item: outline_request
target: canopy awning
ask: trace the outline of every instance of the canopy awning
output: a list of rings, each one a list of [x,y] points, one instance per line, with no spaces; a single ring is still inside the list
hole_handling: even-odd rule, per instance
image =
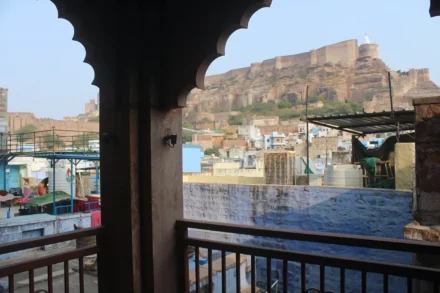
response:
[[[394,111],[394,117],[392,116],[392,112],[388,111],[367,113],[344,114],[336,115],[311,117],[301,121],[307,121],[314,124],[351,133],[360,135],[381,133],[401,131],[414,130],[415,128],[415,112],[412,110],[403,110],[401,111]]]

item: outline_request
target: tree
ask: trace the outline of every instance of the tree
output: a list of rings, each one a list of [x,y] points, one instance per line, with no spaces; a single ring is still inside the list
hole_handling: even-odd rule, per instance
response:
[[[183,121],[183,128],[190,129],[194,129],[193,124],[191,122],[187,121]]]
[[[37,128],[35,125],[31,124],[26,124],[26,125],[22,127],[15,132],[17,134],[22,134],[27,133],[34,132],[38,129]]]
[[[336,149],[339,151],[344,151],[347,149],[345,147],[341,146],[340,146]]]
[[[72,143],[72,147],[83,150],[85,150],[89,148],[89,141],[91,140],[95,140],[99,139],[97,136],[97,135],[90,133],[85,133],[81,134],[76,135],[78,136],[73,137]]]
[[[16,131],[15,134],[19,136],[17,136],[17,141],[20,143],[28,141],[33,140],[33,134],[29,134],[36,131],[37,129],[37,127],[35,125],[31,124],[26,124],[26,125]]]
[[[242,125],[243,119],[243,115],[241,114],[237,114],[239,115],[233,115],[229,116],[228,120],[228,124],[231,125]]]
[[[310,96],[308,100],[309,103],[316,103],[323,100],[323,98],[319,96]]]
[[[287,108],[291,108],[292,106],[291,102],[287,99],[283,99],[279,102],[278,107],[280,109]]]
[[[43,136],[43,140],[47,150],[54,150],[54,148],[61,148],[65,146],[65,144],[58,134],[47,134]]]
[[[203,123],[208,123],[212,122],[209,118],[205,117],[200,121]]]
[[[211,148],[209,148],[205,150],[205,155],[210,156],[208,155],[213,155],[213,154],[218,157],[220,156],[219,148],[215,147]]]
[[[192,136],[190,135],[184,135],[182,138],[182,143],[184,144],[190,142],[188,143],[192,142]]]

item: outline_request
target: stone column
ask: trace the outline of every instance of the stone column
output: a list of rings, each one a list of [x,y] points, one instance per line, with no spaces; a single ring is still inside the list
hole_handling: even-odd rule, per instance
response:
[[[416,183],[414,201],[414,222],[406,226],[404,230],[405,238],[409,239],[436,242],[440,242],[440,139],[440,97],[426,98],[416,99],[413,101],[416,117]],[[414,264],[434,268],[440,268],[440,258],[432,255],[414,254]],[[432,292],[432,284],[421,281],[415,281],[413,291],[416,292]]]
[[[440,131],[440,97],[430,98],[417,99],[413,102],[416,114],[416,183],[415,212],[414,217],[416,221],[423,225],[430,226],[440,224]]]

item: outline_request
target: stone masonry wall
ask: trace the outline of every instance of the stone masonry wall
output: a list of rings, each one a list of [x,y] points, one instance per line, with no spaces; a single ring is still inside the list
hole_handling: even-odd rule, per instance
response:
[[[10,112],[8,119],[8,129],[13,132],[18,130],[23,127],[30,124],[36,126],[38,131],[50,130],[54,127],[59,130],[79,131],[94,132],[99,132],[99,123],[95,122],[81,121],[61,120],[47,119],[39,119],[35,117],[32,113]]]
[[[187,219],[240,224],[288,229],[293,229],[396,238],[403,238],[403,227],[412,220],[412,194],[408,192],[372,189],[357,189],[322,187],[259,185],[236,185],[184,183],[184,214]],[[411,255],[404,253],[393,253],[369,249],[353,248],[341,246],[262,238],[258,238],[221,233],[192,232],[193,235],[205,238],[231,242],[237,242],[298,251],[384,261],[393,261],[411,265]],[[339,270],[326,267],[326,289],[339,292]],[[346,292],[360,292],[360,272],[347,271],[346,280]],[[307,287],[319,287],[319,266],[307,265]],[[290,291],[300,283],[299,264],[293,263],[289,267],[289,281]],[[380,292],[382,284],[382,277],[375,275],[368,275],[369,292]],[[405,282],[397,277],[390,277],[390,292],[405,292]],[[257,280],[263,282],[266,275],[265,260],[257,261]],[[272,276],[281,280],[282,262],[273,261]]]

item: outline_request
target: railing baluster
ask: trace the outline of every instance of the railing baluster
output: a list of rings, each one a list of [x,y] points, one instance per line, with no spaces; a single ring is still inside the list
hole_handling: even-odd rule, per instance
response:
[[[285,258],[285,260],[283,260],[283,292],[288,292],[288,262]]]
[[[384,293],[388,293],[388,276],[389,275],[385,274],[383,276],[383,289]]]
[[[85,289],[84,282],[84,259],[85,258],[81,257],[79,259],[79,285],[80,293],[84,293]]]
[[[34,270],[30,270],[29,273],[29,291],[30,293],[34,293],[35,290],[34,285]]]
[[[9,293],[14,293],[14,286],[15,284],[14,279],[14,275],[10,275],[9,277],[8,275],[8,283],[9,289]]]
[[[306,290],[306,270],[305,263],[303,262],[301,262],[301,292],[305,292]]]
[[[341,293],[345,293],[345,270],[346,269],[342,268],[340,270],[340,291]]]
[[[179,278],[181,281],[180,285],[184,287],[184,289],[181,293],[189,293],[190,288],[189,271],[189,247],[185,242],[185,241],[188,236],[188,229],[184,227],[180,227],[178,230],[178,246],[181,247],[180,253],[183,253],[180,257],[181,262],[180,267],[180,274]]]
[[[48,281],[48,293],[53,293],[53,269],[52,265],[50,265],[47,267]]]
[[[412,293],[412,279],[413,278],[409,277],[407,279],[407,291],[408,293]]]
[[[213,292],[213,274],[212,257],[212,250],[210,247],[208,250],[208,283],[209,281],[208,288],[208,292],[211,293]]]
[[[366,275],[366,271],[362,271],[362,293],[366,293],[367,286],[366,282],[367,280],[365,279],[367,279]]]
[[[64,264],[64,283],[65,293],[69,293],[69,265],[68,261],[65,261]]]
[[[321,265],[320,266],[320,290],[321,292],[325,292],[325,266]]]
[[[196,293],[200,293],[200,276],[199,259],[199,247],[196,247],[195,250],[195,265],[196,283]]]
[[[227,293],[226,288],[226,252],[224,249],[222,252],[222,293]]]
[[[251,293],[256,293],[256,259],[255,255],[251,255],[251,268],[252,266],[251,273]]]
[[[239,293],[241,292],[241,273],[240,266],[241,258],[240,253],[237,252],[236,255],[236,292]]]
[[[272,259],[269,257],[267,257],[267,293],[271,293],[273,291],[271,290],[272,278],[271,265]]]

